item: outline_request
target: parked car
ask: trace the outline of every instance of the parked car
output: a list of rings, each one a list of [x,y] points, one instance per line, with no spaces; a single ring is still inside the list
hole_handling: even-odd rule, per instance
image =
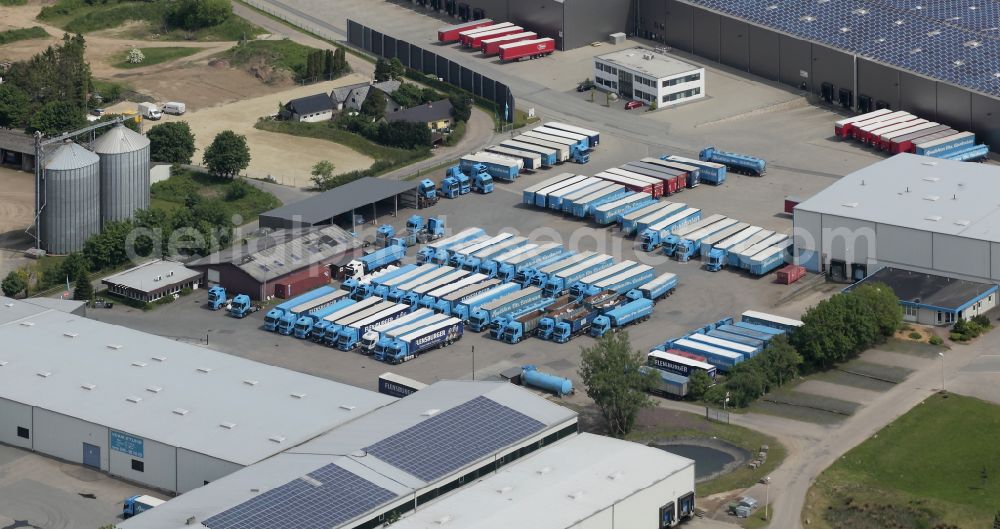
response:
[[[90,111],[91,115],[99,117],[103,116],[105,113],[105,109],[101,108],[95,108]]]
[[[588,79],[577,85],[576,92],[583,92],[588,91],[592,89],[596,86],[594,82]]]
[[[630,110],[643,107],[644,103],[640,101],[634,100],[633,100],[626,103],[625,108],[626,110]]]

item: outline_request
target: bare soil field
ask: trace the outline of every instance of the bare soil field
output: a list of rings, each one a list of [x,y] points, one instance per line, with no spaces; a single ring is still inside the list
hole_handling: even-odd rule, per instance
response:
[[[370,167],[374,160],[351,149],[328,141],[260,131],[253,127],[258,117],[275,114],[279,103],[295,98],[330,91],[337,86],[366,81],[363,76],[352,74],[335,81],[285,89],[281,92],[190,111],[182,116],[165,116],[161,122],[176,120],[188,121],[196,137],[197,152],[193,161],[200,164],[201,155],[217,133],[228,129],[247,136],[251,154],[251,162],[246,174],[253,178],[264,178],[270,175],[280,183],[301,187],[310,186],[310,170],[317,161],[328,160],[334,164],[338,173]],[[135,108],[133,103],[123,103],[108,108],[111,112]],[[145,122],[144,126],[152,126],[152,122]]]
[[[0,166],[0,277],[4,277],[11,271],[26,263],[27,259],[21,255],[24,250],[31,247],[31,239],[23,232],[32,222],[34,210],[34,193],[33,174]]]

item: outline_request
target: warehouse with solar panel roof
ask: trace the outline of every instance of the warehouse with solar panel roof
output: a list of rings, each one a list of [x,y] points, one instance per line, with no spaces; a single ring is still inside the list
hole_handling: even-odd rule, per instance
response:
[[[973,132],[995,152],[1000,151],[1000,3],[993,0],[958,0],[946,2],[923,0],[871,0],[851,2],[836,0],[645,0],[639,3],[633,26],[635,34],[757,76],[815,94],[828,103],[862,113],[883,108],[908,111],[921,118],[946,124],[957,130]]]
[[[587,486],[588,500],[577,503],[577,510],[600,505],[600,523],[588,527],[661,528],[694,514],[694,461],[625,441],[579,433],[577,412],[508,382],[440,381],[401,399],[77,316],[75,302],[64,307],[0,297],[0,341],[10,346],[0,353],[0,417],[15,427],[0,432],[0,442],[38,452],[179,496],[122,522],[121,529],[375,528],[393,519],[421,514],[447,497],[460,503],[479,494],[471,486],[489,486],[501,472],[545,476],[525,491]],[[557,517],[533,529],[566,528],[566,517]],[[595,449],[606,455],[576,469],[569,462],[591,459]],[[475,527],[470,520],[455,527]],[[643,460],[661,461],[654,467]]]

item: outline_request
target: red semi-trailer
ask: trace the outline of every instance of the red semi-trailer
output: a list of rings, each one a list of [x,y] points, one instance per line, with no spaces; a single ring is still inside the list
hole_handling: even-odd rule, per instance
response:
[[[922,119],[914,119],[909,121],[896,123],[882,128],[872,130],[870,134],[870,142],[873,146],[878,147],[882,144],[883,138],[890,137],[895,133],[924,123],[928,123],[928,120]]]
[[[494,38],[486,39],[481,42],[481,50],[485,56],[491,56],[499,54],[499,49],[501,45],[524,41],[537,39],[538,35],[534,32],[522,32]]]
[[[514,26],[515,24],[508,22],[503,22],[460,32],[459,37],[459,41],[462,46],[469,46],[470,39],[475,36],[480,34]]]
[[[892,112],[890,109],[881,109],[852,117],[835,122],[835,135],[844,138],[849,137],[856,123],[869,120]]]
[[[928,122],[916,124],[910,127],[896,131],[888,136],[875,137],[873,142],[879,149],[890,152],[893,139],[917,132],[924,131],[940,126],[938,122]]]
[[[896,154],[904,152],[914,153],[916,144],[931,141],[953,135],[959,132],[945,125],[940,125],[933,128],[911,133],[900,137],[893,138],[888,149],[891,153]]]
[[[448,43],[459,41],[459,34],[464,31],[490,26],[494,23],[491,19],[480,19],[482,20],[471,21],[444,27],[438,29],[438,41]]]
[[[469,47],[478,49],[482,49],[482,43],[486,40],[524,32],[524,27],[514,25],[503,28],[475,33],[474,35],[469,37],[467,41]]]
[[[886,114],[880,115],[876,117],[862,121],[854,122],[850,133],[852,138],[863,140],[862,131],[866,129],[877,128],[881,125],[889,124],[884,122],[891,120],[897,120],[902,117],[910,116],[910,113],[903,111],[896,111]]]
[[[912,153],[916,152],[918,143],[925,143],[937,140],[958,134],[957,130],[945,126],[944,130],[937,131],[932,134],[928,134],[920,135],[924,131],[908,134],[900,138],[893,143],[890,151],[894,154],[898,154],[902,152],[907,152]]]
[[[543,38],[502,45],[501,44],[499,53],[501,62],[517,61],[524,59],[533,59],[551,54],[555,49],[555,41],[550,38]]]
[[[884,129],[894,124],[912,121],[919,118],[907,112],[901,112],[902,115],[892,118],[884,120],[868,125],[862,126],[854,130],[855,138],[865,143],[871,143],[872,139],[872,133],[877,130]]]

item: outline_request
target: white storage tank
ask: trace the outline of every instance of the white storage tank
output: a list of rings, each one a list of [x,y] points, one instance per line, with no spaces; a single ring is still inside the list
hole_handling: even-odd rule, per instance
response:
[[[100,199],[102,226],[114,221],[130,219],[136,210],[149,208],[150,201],[150,141],[144,136],[124,126],[119,124],[95,140],[91,146],[100,159]]]
[[[99,157],[95,154],[76,143],[68,142],[57,148],[46,157],[43,170],[42,197],[42,209],[40,219],[40,235],[43,249],[52,254],[66,254],[80,250],[88,237],[101,231]]]

